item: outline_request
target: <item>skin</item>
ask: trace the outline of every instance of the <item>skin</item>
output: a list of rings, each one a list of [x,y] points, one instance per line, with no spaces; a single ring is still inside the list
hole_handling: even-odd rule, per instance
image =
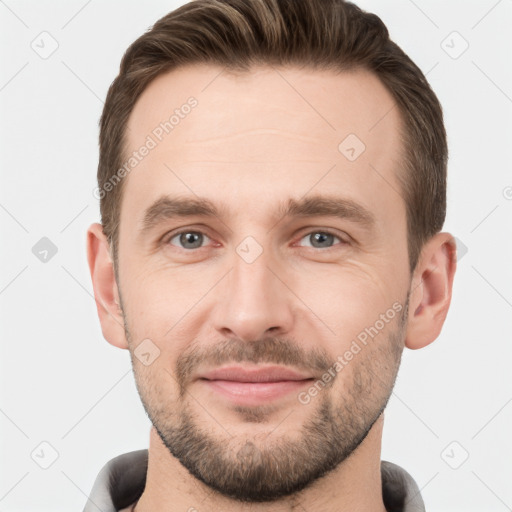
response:
[[[409,273],[405,204],[400,191],[401,117],[390,94],[373,74],[363,70],[339,73],[293,68],[254,67],[249,73],[229,73],[215,66],[197,65],[180,68],[155,79],[141,95],[128,121],[128,153],[140,147],[155,127],[192,95],[199,103],[125,178],[120,218],[118,283],[115,278],[110,249],[99,223],[88,228],[88,259],[103,335],[108,342],[131,352],[137,386],[146,410],[160,431],[176,426],[186,411],[212,442],[224,448],[225,458],[236,462],[248,440],[252,442],[249,462],[291,442],[300,447],[305,427],[317,418],[324,404],[339,412],[337,423],[340,428],[351,426],[363,436],[338,465],[298,492],[262,503],[243,503],[216,490],[188,472],[155,429],[151,428],[147,486],[136,508],[137,512],[166,510],[283,511],[302,510],[385,512],[381,491],[380,458],[384,408],[392,390],[403,348],[419,349],[438,337],[449,307],[455,268],[455,245],[450,233],[439,233],[426,242],[413,275]],[[321,354],[330,365],[346,352],[357,335],[377,321],[395,303],[402,305],[403,325],[398,314],[307,406],[299,402],[295,391],[264,406],[238,407],[194,377],[203,370],[215,368],[215,352],[224,364],[239,348],[245,366],[253,368],[257,343],[262,347],[260,362],[277,362],[274,340],[283,340],[287,349],[297,348],[301,370],[318,379],[324,373],[312,365],[312,354]],[[331,216],[284,218],[275,213],[279,203],[314,195],[333,195],[357,202],[376,219],[371,229],[355,221]],[[139,232],[144,211],[164,193],[192,198],[203,197],[226,207],[225,216],[166,219],[145,234]],[[351,163],[337,147],[352,132],[367,146],[364,152]],[[149,338],[161,354],[147,367],[133,355],[135,348]],[[250,235],[263,251],[251,264],[241,257],[236,247]],[[184,249],[177,228],[205,234],[200,248]],[[311,235],[328,230],[334,234],[322,247],[315,247]],[[186,355],[200,354],[183,375],[176,371]]]

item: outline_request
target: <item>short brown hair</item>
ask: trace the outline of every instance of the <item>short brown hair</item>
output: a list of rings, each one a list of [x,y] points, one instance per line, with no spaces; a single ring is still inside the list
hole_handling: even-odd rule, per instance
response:
[[[158,21],[129,47],[122,58],[119,74],[109,88],[100,123],[100,152],[97,178],[99,190],[105,190],[105,185],[123,164],[126,145],[126,126],[134,105],[143,91],[153,79],[182,65],[206,63],[216,64],[232,70],[249,71],[253,64],[296,65],[318,69],[350,70],[365,69],[374,73],[396,100],[403,123],[402,138],[403,143],[402,172],[398,173],[406,206],[410,271],[414,270],[424,243],[442,228],[446,212],[446,172],[448,151],[441,105],[422,72],[398,46],[390,40],[387,28],[377,15],[365,12],[352,3],[342,0],[194,0],[169,13]],[[103,231],[109,242],[117,275],[119,224],[123,185],[123,180],[100,196],[100,208]]]

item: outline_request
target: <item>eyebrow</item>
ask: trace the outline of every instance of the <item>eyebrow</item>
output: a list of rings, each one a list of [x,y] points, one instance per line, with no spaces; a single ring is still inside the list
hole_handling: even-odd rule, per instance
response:
[[[333,196],[315,195],[299,199],[289,199],[287,203],[282,203],[273,215],[279,219],[276,224],[286,217],[306,217],[329,216],[351,221],[359,224],[363,227],[370,229],[375,225],[375,216],[367,209],[351,199]],[[164,195],[155,201],[144,213],[140,230],[141,235],[154,229],[159,223],[175,218],[198,217],[215,217],[222,219],[227,217],[228,209],[225,204],[215,205],[211,200],[204,198],[193,198],[175,197]]]

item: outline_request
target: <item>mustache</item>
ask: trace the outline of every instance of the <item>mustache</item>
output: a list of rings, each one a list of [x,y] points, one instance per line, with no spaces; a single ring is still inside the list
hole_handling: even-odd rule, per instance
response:
[[[193,344],[182,354],[178,358],[176,364],[176,377],[180,387],[184,388],[192,375],[199,366],[220,366],[227,363],[266,363],[293,366],[301,370],[309,371],[313,370],[314,373],[325,373],[332,363],[326,351],[316,348],[305,350],[297,344],[281,338],[268,337],[260,340],[248,342],[233,338],[219,342],[211,346],[198,347],[197,344]]]

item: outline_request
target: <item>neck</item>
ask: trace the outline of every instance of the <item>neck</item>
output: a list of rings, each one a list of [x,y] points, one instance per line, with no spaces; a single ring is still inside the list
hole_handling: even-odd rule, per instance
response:
[[[180,510],[194,512],[204,512],[216,510],[227,512],[289,512],[299,510],[321,510],[327,512],[386,512],[383,501],[380,463],[383,415],[381,415],[359,447],[342,463],[336,469],[316,481],[309,487],[297,494],[274,502],[244,504],[226,497],[211,489],[191,475],[169,451],[162,442],[154,428],[151,428],[146,487],[136,506],[136,512],[161,512],[171,510]]]

